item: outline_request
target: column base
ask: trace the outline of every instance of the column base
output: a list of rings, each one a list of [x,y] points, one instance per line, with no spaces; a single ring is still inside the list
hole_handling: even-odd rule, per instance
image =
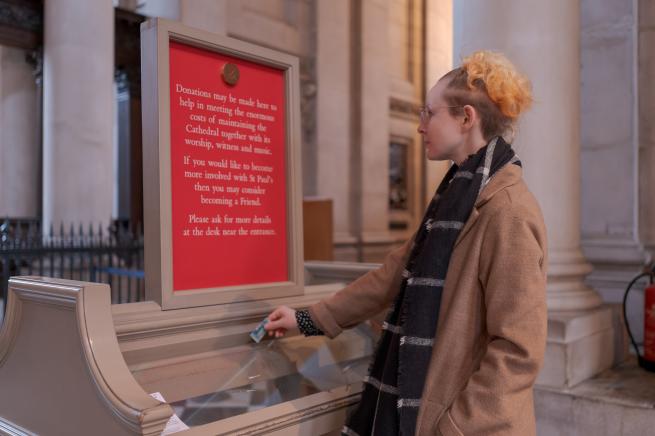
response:
[[[583,255],[581,250],[576,248],[569,250],[553,250],[549,262],[547,288],[547,304],[550,311],[575,311],[590,310],[601,305],[602,300],[599,294],[593,289],[587,286],[584,282],[585,277],[592,271],[592,266]]]
[[[605,301],[620,302],[625,288],[632,278],[642,271],[644,267],[652,261],[652,256],[644,246],[631,240],[595,240],[591,239],[583,241],[583,250],[587,259],[593,266],[593,271],[586,277],[586,282],[600,293]]]
[[[548,335],[544,366],[536,381],[537,385],[553,387],[571,387],[613,366],[615,359],[615,330],[613,324],[613,317],[611,308],[604,306],[593,309],[574,311],[550,311],[548,317]]]
[[[583,249],[585,254],[594,267],[593,272],[586,277],[586,283],[598,292],[605,303],[614,303],[620,311],[625,288],[635,276],[643,271],[644,267],[652,260],[652,255],[642,245],[630,240],[588,240],[583,242]],[[632,332],[637,342],[643,342],[643,289],[649,280],[643,279],[635,284],[628,300],[626,309]]]

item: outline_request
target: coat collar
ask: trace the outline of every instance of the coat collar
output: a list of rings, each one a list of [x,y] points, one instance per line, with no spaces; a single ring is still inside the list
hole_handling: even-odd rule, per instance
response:
[[[480,214],[478,210],[496,194],[504,189],[517,183],[521,180],[522,174],[522,167],[509,163],[495,173],[488,183],[483,189],[475,203],[470,215],[465,225],[460,232],[454,246],[456,247],[473,226],[477,220]]]
[[[478,197],[474,205],[475,208],[478,208],[491,199],[494,195],[507,187],[515,184],[520,181],[522,174],[522,168],[517,165],[508,163],[493,175]]]

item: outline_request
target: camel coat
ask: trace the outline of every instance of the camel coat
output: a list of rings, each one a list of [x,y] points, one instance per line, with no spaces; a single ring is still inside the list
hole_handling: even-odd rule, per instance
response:
[[[494,175],[478,197],[471,214],[455,243],[446,278],[433,350],[419,411],[416,434],[420,436],[435,435],[508,435],[527,436],[536,434],[533,398],[533,384],[543,362],[546,338],[547,316],[545,288],[547,259],[546,232],[540,208],[522,178],[522,169],[515,165],[507,165]],[[412,244],[411,240],[387,256],[381,267],[366,274],[332,296],[308,308],[313,320],[330,338],[338,335],[343,329],[353,327],[389,306],[399,292],[402,273]]]

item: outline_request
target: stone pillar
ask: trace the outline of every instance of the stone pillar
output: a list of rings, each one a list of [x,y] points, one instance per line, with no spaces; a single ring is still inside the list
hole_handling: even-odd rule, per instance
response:
[[[316,3],[317,37],[316,67],[317,85],[316,110],[317,182],[317,196],[333,199],[334,240],[336,247],[336,258],[340,260],[356,260],[356,253],[352,248],[356,242],[355,234],[351,226],[350,216],[353,205],[350,199],[351,167],[350,150],[352,133],[351,76],[351,2],[343,1],[323,2],[319,1]]]
[[[639,169],[639,141],[638,104],[644,94],[636,92],[638,63],[637,2],[623,2],[612,4],[590,0],[581,0],[581,76],[582,244],[584,253],[595,269],[587,278],[587,283],[599,292],[605,302],[613,303],[619,313],[625,287],[632,278],[641,271],[649,256],[645,251],[639,230],[648,227],[648,222],[639,220],[639,178],[650,169]],[[639,295],[636,291],[630,298],[627,312],[635,338],[640,343],[643,338],[643,301],[639,301]]]
[[[379,30],[388,28],[388,2],[379,0],[366,0],[354,2],[341,0],[333,2],[316,2],[317,38],[316,74],[317,78],[317,195],[334,199],[335,254],[336,260],[357,261],[380,261],[393,241],[389,232],[388,180],[389,164],[389,111],[390,79],[387,59],[389,48],[388,34]]]
[[[380,261],[387,252],[392,241],[389,231],[389,101],[390,80],[387,57],[389,53],[388,32],[380,29],[388,29],[388,2],[380,0],[365,0],[360,3],[356,19],[359,24],[359,31],[353,33],[353,48],[355,52],[354,79],[355,109],[359,125],[354,129],[351,178],[352,191],[359,209],[353,212],[353,226],[360,242],[359,261]]]
[[[549,314],[549,333],[546,361],[538,383],[555,386],[570,386],[594,375],[612,365],[614,344],[611,310],[602,306],[599,294],[587,286],[583,281],[592,268],[581,252],[580,235],[580,0],[556,0],[548,2],[537,0],[518,1],[502,0],[491,2],[484,0],[473,0],[466,2],[457,2],[456,10],[457,40],[456,59],[477,49],[489,49],[503,52],[532,80],[535,102],[532,110],[524,115],[514,147],[524,164],[524,177],[541,204],[547,226],[550,258],[547,291]]]
[[[138,7],[137,12],[148,17],[159,17],[177,21],[181,20],[180,11],[181,7],[180,2],[182,0],[136,0],[133,4]]]
[[[655,170],[655,125],[653,121],[655,114],[655,85],[652,80],[655,75],[655,54],[652,49],[655,45],[655,3],[647,0],[639,0],[638,7],[638,85],[639,104],[638,114],[639,136],[639,182],[640,236],[651,255],[655,258]]]
[[[32,67],[26,61],[26,53],[23,49],[0,46],[0,221],[5,217],[37,218],[38,214],[38,203],[39,191],[36,181],[40,179],[39,172],[39,149],[37,103],[37,89]]]
[[[436,84],[437,80],[453,68],[453,0],[444,0],[440,1],[426,1],[425,56],[425,88],[427,92]],[[424,202],[427,206],[432,199],[438,185],[445,175],[450,165],[448,161],[430,161],[426,160],[427,169],[426,174],[426,185]]]
[[[81,3],[73,0],[49,0],[45,2],[44,45],[43,162],[43,223],[46,230],[51,223],[90,222],[107,224],[111,218],[114,186],[113,148],[114,93],[113,89],[114,51],[113,41],[114,26],[112,1],[108,0]]]
[[[226,0],[180,0],[180,20],[186,25],[215,33],[223,34],[227,34],[227,4]]]

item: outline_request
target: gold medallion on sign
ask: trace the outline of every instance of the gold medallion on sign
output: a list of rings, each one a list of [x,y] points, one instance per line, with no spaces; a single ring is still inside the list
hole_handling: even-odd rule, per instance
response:
[[[225,82],[230,86],[235,86],[238,81],[240,77],[240,73],[239,69],[236,64],[230,63],[226,63],[222,69],[222,77]]]

